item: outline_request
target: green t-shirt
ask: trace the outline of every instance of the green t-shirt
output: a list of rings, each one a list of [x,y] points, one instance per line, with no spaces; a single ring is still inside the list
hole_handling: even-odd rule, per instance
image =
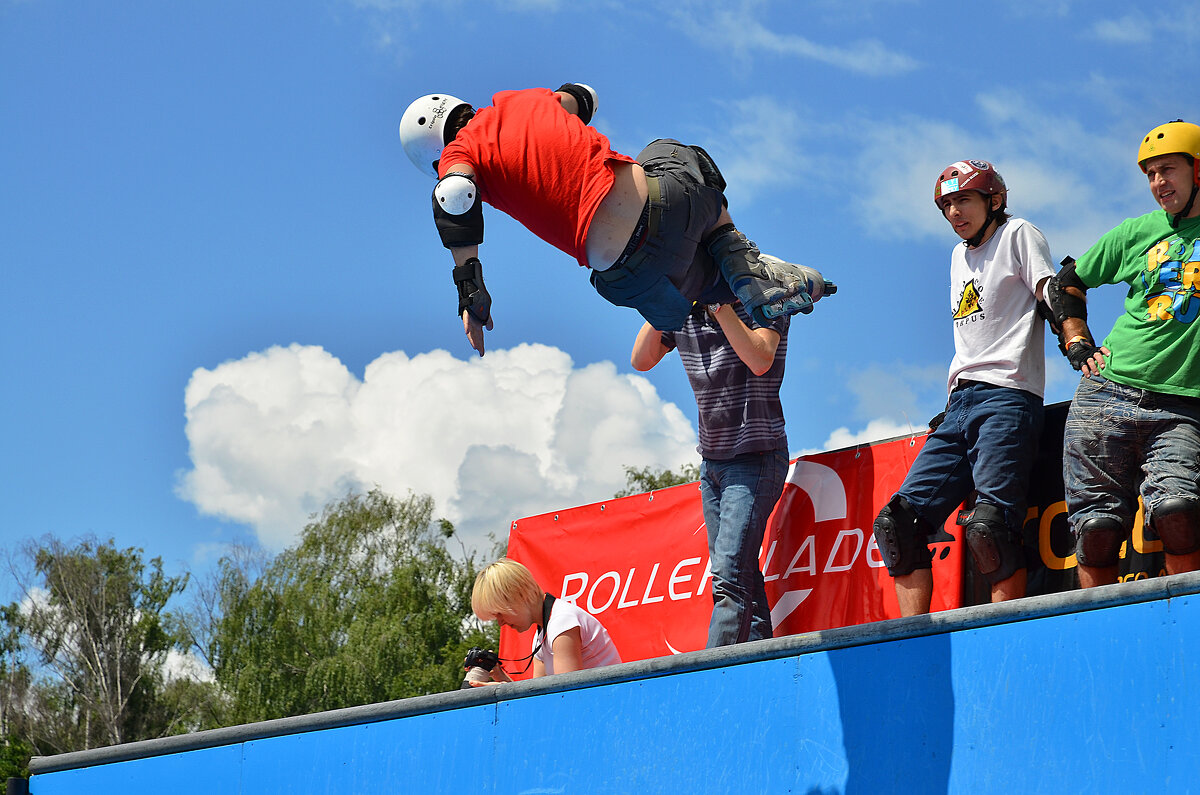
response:
[[[1076,267],[1080,279],[1089,287],[1126,282],[1129,286],[1123,311],[1104,343],[1112,352],[1103,375],[1118,383],[1159,392],[1200,397],[1200,244],[1200,217],[1183,220],[1178,229],[1172,229],[1167,214],[1161,210],[1127,220],[1105,235],[1080,258]]]

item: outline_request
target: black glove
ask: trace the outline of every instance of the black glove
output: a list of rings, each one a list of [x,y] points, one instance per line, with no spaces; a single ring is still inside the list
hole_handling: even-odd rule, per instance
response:
[[[1089,340],[1082,336],[1077,336],[1070,341],[1066,346],[1065,354],[1072,367],[1077,371],[1081,371],[1084,364],[1095,354],[1101,352],[1100,348],[1096,346]]]
[[[942,411],[934,417],[929,420],[929,430],[931,433],[937,430],[937,428],[941,425],[945,418],[945,411]]]
[[[485,325],[490,321],[491,298],[484,284],[481,261],[477,258],[471,257],[464,264],[453,269],[453,277],[459,294],[458,313],[460,318],[464,309],[480,324]]]

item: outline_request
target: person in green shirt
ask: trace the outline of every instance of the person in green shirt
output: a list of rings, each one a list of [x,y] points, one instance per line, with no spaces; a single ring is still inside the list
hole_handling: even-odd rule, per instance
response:
[[[1049,301],[1062,330],[1063,349],[1072,365],[1083,374],[1069,410],[1064,437],[1064,466],[1069,525],[1075,536],[1080,585],[1086,587],[1117,582],[1120,545],[1130,536],[1141,496],[1146,515],[1146,538],[1161,541],[1168,575],[1200,569],[1200,244],[1200,126],[1178,120],[1158,126],[1146,135],[1139,148],[1138,161],[1160,210],[1127,220],[1107,233],[1073,265],[1066,266],[1050,282]],[[1117,283],[1128,285],[1123,311],[1099,347],[1087,325],[1086,289]]]

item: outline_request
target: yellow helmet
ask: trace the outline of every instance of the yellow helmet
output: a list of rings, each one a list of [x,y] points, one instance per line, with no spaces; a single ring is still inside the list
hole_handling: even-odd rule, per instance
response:
[[[1138,150],[1138,163],[1144,173],[1146,169],[1145,162],[1149,158],[1165,154],[1178,153],[1191,157],[1194,163],[1200,161],[1200,126],[1180,119],[1157,126],[1145,136]]]

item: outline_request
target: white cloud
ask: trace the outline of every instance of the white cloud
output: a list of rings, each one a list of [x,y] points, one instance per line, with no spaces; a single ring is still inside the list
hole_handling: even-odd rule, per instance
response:
[[[1144,17],[1131,14],[1119,19],[1101,19],[1094,22],[1089,31],[1091,36],[1101,41],[1112,44],[1142,44],[1149,43],[1152,38],[1152,33]]]
[[[978,95],[955,121],[911,116],[878,119],[846,127],[864,129],[858,171],[871,176],[871,190],[854,200],[855,211],[870,213],[873,223],[870,233],[898,239],[945,238],[949,229],[932,203],[933,182],[942,168],[957,159],[980,158],[994,162],[1008,184],[1010,211],[1035,223],[1045,234],[1057,259],[1066,254],[1078,255],[1121,219],[1153,209],[1140,174],[1131,166],[1138,133],[1126,124],[1119,127],[1090,125],[1037,104],[1013,91],[995,91]]]
[[[509,521],[529,515],[607,498],[624,485],[624,465],[674,466],[695,459],[695,431],[676,405],[663,402],[646,378],[619,374],[609,361],[576,369],[567,353],[544,345],[524,345],[464,361],[439,350],[411,357],[402,352],[387,353],[368,365],[361,381],[321,347],[295,345],[271,349],[194,373],[184,393],[192,469],[181,474],[178,492],[203,512],[250,525],[266,547],[281,548],[293,541],[309,516],[348,491],[378,487],[401,498],[411,492],[432,495],[439,513],[454,522],[470,548],[485,549],[488,532],[504,538]]]
[[[885,421],[921,429],[927,427],[927,420],[944,406],[946,395],[947,364],[916,366],[892,363],[886,365],[876,363],[857,368],[846,378],[846,387],[855,399],[855,415],[868,418],[880,418]]]
[[[837,45],[819,43],[797,33],[779,32],[763,24],[758,18],[763,3],[751,0],[730,9],[725,3],[715,8],[706,3],[685,3],[682,8],[675,6],[673,17],[680,30],[703,46],[744,57],[773,54],[815,61],[858,74],[873,76],[884,76],[909,72],[921,66],[915,59],[890,49],[875,39],[865,39]]]
[[[768,193],[768,189],[783,191],[792,190],[796,182],[816,167],[802,142],[814,136],[814,125],[806,122],[798,111],[780,107],[776,98],[760,95],[723,104],[729,124],[716,135],[698,135],[719,166],[728,184],[726,192],[732,206],[747,206]]]
[[[20,615],[28,617],[36,611],[41,611],[54,609],[50,600],[50,591],[38,586],[33,586],[24,592],[17,608]]]
[[[876,419],[871,421],[861,430],[854,432],[843,426],[836,429],[831,433],[822,449],[827,450],[836,450],[859,445],[864,445],[901,436],[926,432],[928,425],[922,424],[916,427],[906,424],[902,424],[886,419]],[[821,452],[818,450],[804,451],[804,454]]]
[[[359,9],[388,12],[401,11],[414,11],[420,8],[421,4],[415,0],[347,0],[348,4],[353,7]]]
[[[215,678],[212,669],[197,656],[189,652],[185,653],[173,648],[168,651],[163,663],[163,674],[168,682],[184,679],[199,682],[214,682]]]
[[[868,444],[897,437],[923,433],[928,429],[928,420],[946,404],[946,365],[915,366],[891,363],[886,365],[874,364],[856,369],[845,377],[844,385],[852,398],[854,415],[870,419],[857,431],[845,425],[834,429],[819,448],[804,449],[792,455],[804,455]]]
[[[1097,19],[1087,31],[1089,37],[1105,43],[1119,46],[1138,45],[1152,45],[1158,42],[1194,42],[1200,29],[1200,9],[1193,3],[1186,3],[1178,8],[1152,14],[1139,11],[1131,11],[1119,18]]]
[[[947,164],[962,157],[983,155],[966,154],[977,150],[968,132],[950,122],[908,116],[894,119],[878,119],[868,123],[854,123],[845,125],[848,130],[863,130],[861,140],[850,144],[848,151],[862,151],[856,173],[863,176],[856,184],[870,187],[850,193],[855,215],[872,219],[869,233],[881,237],[911,239],[945,234],[945,224],[933,204],[933,188],[936,177]]]
[[[1070,401],[1080,380],[1080,374],[1072,369],[1065,357],[1061,356],[1055,342],[1048,342],[1046,358],[1047,364],[1044,403],[1048,405],[1063,401]],[[1047,337],[1054,339],[1048,332]]]

